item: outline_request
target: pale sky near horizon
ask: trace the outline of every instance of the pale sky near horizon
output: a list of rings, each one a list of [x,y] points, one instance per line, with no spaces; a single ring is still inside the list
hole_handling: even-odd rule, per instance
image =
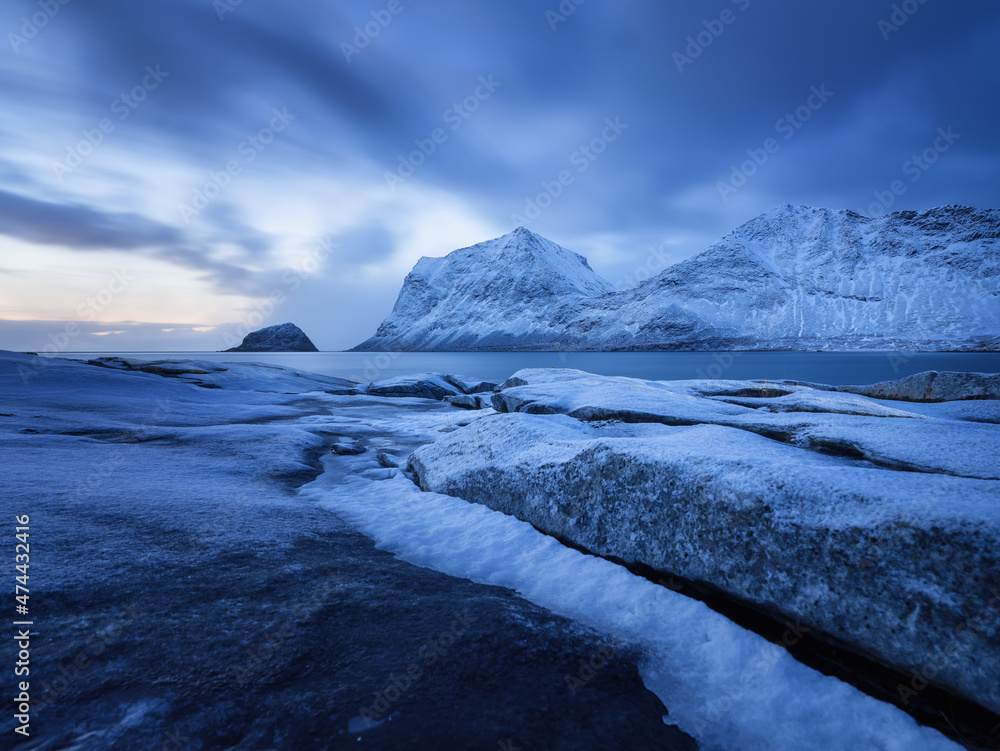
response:
[[[875,213],[952,204],[1000,207],[1000,57],[1000,5],[983,0],[809,3],[786,0],[725,0],[680,2],[575,0],[367,0],[346,5],[307,0],[291,5],[257,0],[8,0],[0,12],[0,349],[92,351],[223,350],[239,326],[296,322],[323,350],[346,349],[367,338],[390,311],[403,279],[416,261],[507,233],[519,223],[587,257],[595,270],[619,286],[697,253],[743,222],[783,202]]]

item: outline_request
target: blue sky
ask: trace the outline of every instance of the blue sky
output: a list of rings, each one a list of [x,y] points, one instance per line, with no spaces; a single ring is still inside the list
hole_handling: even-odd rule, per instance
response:
[[[246,327],[294,321],[323,349],[345,349],[368,337],[391,308],[403,278],[421,255],[434,256],[509,232],[518,222],[587,257],[595,269],[619,287],[700,251],[739,224],[783,202],[876,212],[954,204],[1000,207],[1000,6],[994,2],[737,0],[692,1],[608,0],[382,0],[349,3],[251,0],[7,0],[0,13],[0,348],[122,351],[225,348]]]

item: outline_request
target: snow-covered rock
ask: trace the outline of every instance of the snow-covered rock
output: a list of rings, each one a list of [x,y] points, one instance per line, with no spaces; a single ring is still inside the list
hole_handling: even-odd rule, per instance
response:
[[[497,391],[499,387],[497,383],[470,376],[449,374],[445,376],[447,380],[461,390],[464,394],[478,394]]]
[[[480,410],[490,406],[490,402],[484,397],[480,395],[467,394],[445,397],[444,401],[448,402],[454,406],[465,409],[474,410]]]
[[[409,397],[432,399],[440,401],[447,400],[459,406],[467,407],[471,409],[481,409],[489,405],[489,396],[484,396],[498,390],[497,384],[473,377],[448,374],[426,373],[401,376],[372,383],[367,388],[367,394],[376,396],[404,398]]]
[[[302,330],[292,323],[285,323],[254,331],[247,335],[239,346],[228,349],[227,352],[317,352],[318,350]]]
[[[747,222],[697,256],[677,264],[632,289],[617,292],[590,270],[584,259],[522,228],[509,235],[434,259],[423,258],[406,279],[392,314],[359,350],[442,350],[553,349],[602,350],[693,349],[828,349],[997,350],[1000,346],[1000,211],[949,206],[919,213],[906,211],[869,219],[853,212],[785,205]]]
[[[595,376],[575,371],[527,370],[517,373],[493,399],[501,414],[486,416],[415,451],[408,463],[422,489],[457,496],[512,515],[596,553],[699,581],[779,617],[795,619],[829,639],[915,678],[899,688],[902,695],[927,681],[1000,712],[1000,476],[1000,426],[950,418],[946,404],[921,404],[919,413],[896,409],[864,397],[784,383],[772,398],[740,397],[766,387],[757,382],[650,382]],[[783,404],[776,412],[766,408],[768,402]]]
[[[394,377],[370,384],[367,388],[367,393],[372,396],[395,397],[399,398],[410,397],[431,399],[440,401],[449,396],[454,396],[464,393],[445,376],[434,373]]]
[[[876,398],[922,402],[935,402],[974,399],[1000,399],[1000,375],[983,373],[945,372],[928,371],[897,380],[881,382],[865,386],[839,386],[838,390]]]

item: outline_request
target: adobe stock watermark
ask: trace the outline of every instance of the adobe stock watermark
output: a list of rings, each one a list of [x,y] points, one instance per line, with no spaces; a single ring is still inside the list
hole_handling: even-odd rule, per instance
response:
[[[952,668],[954,663],[963,653],[968,654],[968,640],[976,636],[984,636],[996,628],[997,616],[1000,611],[1000,590],[990,589],[991,600],[982,608],[959,623],[945,646],[932,655],[917,669],[911,669],[911,680],[907,683],[898,683],[896,689],[897,694],[904,705],[908,706],[910,699],[932,685],[936,677],[941,673]]]
[[[399,357],[401,353],[397,351],[376,353],[373,357],[365,358],[362,364],[364,367],[363,373],[353,373],[349,379],[357,383],[373,383],[381,379],[383,374]]]
[[[709,726],[718,722],[727,714],[748,694],[753,693],[754,684],[757,679],[771,672],[781,657],[781,652],[769,645],[761,648],[753,658],[748,661],[746,669],[739,676],[726,685],[722,696],[714,698],[705,704],[702,712],[693,718],[691,732],[702,734]],[[777,643],[787,649],[797,644],[804,636],[813,630],[798,619],[793,623],[787,620],[783,623],[787,627]]]
[[[536,219],[575,182],[578,175],[584,173],[630,126],[621,122],[620,116],[606,118],[604,127],[600,134],[581,146],[569,155],[569,164],[576,170],[563,169],[550,180],[543,180],[540,184],[543,190],[534,197],[526,197],[522,215],[515,212],[510,217],[514,227],[525,226],[531,221]]]
[[[104,653],[121,639],[124,631],[133,624],[141,612],[134,600],[115,608],[110,622],[91,636],[83,649],[68,661],[58,660],[58,676],[54,669],[49,672],[49,679],[43,682],[41,699],[32,701],[32,713],[36,715],[42,712],[65,693],[91,666],[98,662]]]
[[[722,352],[713,353],[712,360],[714,361],[705,368],[699,368],[696,372],[696,378],[703,380],[716,380],[721,379],[723,375],[733,368],[737,361],[744,353],[740,351]]]
[[[918,182],[962,136],[954,132],[951,125],[946,128],[938,128],[935,139],[932,144],[919,153],[914,155],[904,163],[901,170],[904,176],[908,177],[910,185]],[[901,179],[896,179],[884,191],[874,190],[873,195],[876,200],[868,206],[867,211],[863,207],[856,208],[857,213],[873,217],[886,212],[895,204],[896,200],[907,192],[909,185]]]
[[[280,627],[270,628],[254,646],[247,648],[245,660],[230,666],[238,687],[242,689],[254,678],[274,655],[281,652],[286,643],[301,633],[304,623],[309,623],[320,609],[329,605],[333,594],[343,585],[344,577],[339,569],[328,568],[323,573],[324,578],[322,584],[306,599],[297,603],[288,609],[288,617]]]
[[[288,301],[288,294],[298,290],[306,279],[313,275],[321,268],[322,264],[339,246],[328,237],[322,237],[307,257],[282,274],[281,286],[274,287],[268,295],[257,299],[253,303],[254,309],[237,326],[236,333],[224,332],[223,338],[224,345],[226,349],[239,346],[248,334],[260,328],[264,321],[275,313],[278,307]]]
[[[214,0],[213,7],[216,11],[218,19],[221,21],[225,21],[225,16],[235,11],[243,2],[243,0]]]
[[[657,246],[650,246],[648,259],[642,264],[636,267],[634,271],[617,280],[613,285],[617,291],[628,289],[653,277],[659,272],[673,264],[674,260],[666,254],[667,241]]]
[[[459,130],[465,123],[504,83],[495,80],[493,75],[480,75],[477,80],[477,85],[473,91],[461,101],[453,104],[441,115],[447,130],[443,127],[435,127],[426,138],[413,140],[416,148],[407,154],[398,156],[398,167],[393,171],[386,171],[384,175],[388,188],[394,192],[397,186],[413,176],[419,167],[445,143],[449,140],[451,134]]]
[[[686,67],[692,65],[696,59],[700,58],[704,51],[720,38],[727,28],[737,20],[738,16],[731,8],[724,8],[717,18],[703,21],[704,29],[696,34],[687,37],[684,52],[674,51],[672,58],[679,72],[683,73]],[[746,11],[750,6],[752,0],[731,0],[741,12]]]
[[[545,16],[552,31],[557,31],[560,24],[564,23],[577,11],[578,7],[586,2],[586,0],[562,0],[556,10],[547,9]]]
[[[71,173],[97,152],[108,136],[116,132],[117,124],[108,116],[98,122],[95,128],[82,131],[84,138],[74,145],[66,146],[66,157],[61,161],[53,161],[52,168],[59,182],[63,182],[66,175]],[[146,74],[139,83],[130,90],[113,100],[110,106],[111,113],[117,115],[120,122],[126,120],[171,73],[162,71],[158,62],[155,66],[147,66],[145,70]]]
[[[276,107],[272,109],[272,116],[268,124],[239,144],[236,149],[238,158],[228,161],[220,171],[209,171],[209,180],[200,188],[194,189],[190,203],[179,203],[178,209],[182,218],[188,224],[215,200],[231,185],[232,179],[240,174],[245,166],[253,161],[274,142],[276,136],[284,131],[297,116],[289,113],[286,106],[280,110]]]
[[[30,16],[23,16],[20,34],[13,31],[8,33],[8,39],[15,53],[19,53],[20,49],[39,34],[41,30],[47,27],[52,20],[59,14],[61,7],[67,5],[72,0],[38,0],[37,4],[40,10],[35,12]]]
[[[347,62],[351,63],[353,57],[359,54],[392,23],[395,17],[402,13],[406,8],[401,0],[390,0],[384,8],[370,11],[371,20],[362,25],[354,26],[354,35],[351,42],[341,42],[340,48]]]
[[[134,454],[140,444],[151,439],[161,431],[160,421],[174,413],[171,399],[155,399],[156,411],[147,418],[118,437],[112,454],[99,464],[91,466],[88,475],[78,481],[72,494],[76,500],[83,501],[92,497],[111,479],[120,467],[127,466],[135,459]]]
[[[910,19],[914,15],[929,1],[927,0],[905,0],[901,3],[891,5],[892,12],[887,19],[881,19],[877,22],[877,26],[882,36],[884,41],[888,41],[890,37],[901,29]]]
[[[39,353],[44,356],[34,359],[30,366],[18,364],[18,373],[26,386],[30,379],[42,372],[48,365],[47,359],[67,350],[75,339],[82,333],[79,321],[90,322],[94,321],[99,314],[109,307],[116,297],[125,291],[134,278],[124,266],[122,269],[113,271],[106,285],[77,305],[76,313],[79,320],[66,323],[62,330],[48,335],[49,342]]]
[[[433,638],[428,640],[417,652],[417,660],[410,663],[400,675],[391,674],[383,690],[373,694],[373,704],[359,708],[359,714],[365,730],[376,727],[386,720],[391,707],[402,698],[451,647],[466,634],[479,617],[473,616],[466,610],[456,615],[448,628]]]
[[[748,159],[738,165],[732,164],[729,179],[717,181],[716,186],[723,201],[728,201],[730,196],[746,185],[750,177],[756,174],[781,148],[782,142],[794,138],[801,128],[834,96],[834,92],[829,91],[824,83],[818,87],[812,85],[808,99],[792,112],[787,113],[775,123],[774,129],[781,138],[768,137],[759,148],[752,148],[747,150]]]
[[[612,645],[604,645],[586,658],[580,657],[578,663],[580,668],[574,673],[566,674],[563,681],[573,696],[595,678],[600,671],[607,666],[610,660],[617,654],[618,648]]]

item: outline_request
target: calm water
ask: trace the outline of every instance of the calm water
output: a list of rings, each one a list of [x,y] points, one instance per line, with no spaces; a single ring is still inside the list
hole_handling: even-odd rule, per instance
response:
[[[606,375],[621,375],[654,380],[676,380],[698,378],[765,379],[789,379],[831,384],[861,384],[897,378],[927,370],[947,370],[973,372],[1000,373],[1000,353],[955,354],[768,352],[716,353],[686,352],[606,353],[347,353],[341,352],[289,353],[148,352],[144,353],[66,353],[62,356],[83,359],[112,355],[145,360],[170,359],[190,359],[217,362],[261,362],[365,382],[406,374],[430,372],[463,374],[500,382],[523,367],[554,367],[573,368]]]

